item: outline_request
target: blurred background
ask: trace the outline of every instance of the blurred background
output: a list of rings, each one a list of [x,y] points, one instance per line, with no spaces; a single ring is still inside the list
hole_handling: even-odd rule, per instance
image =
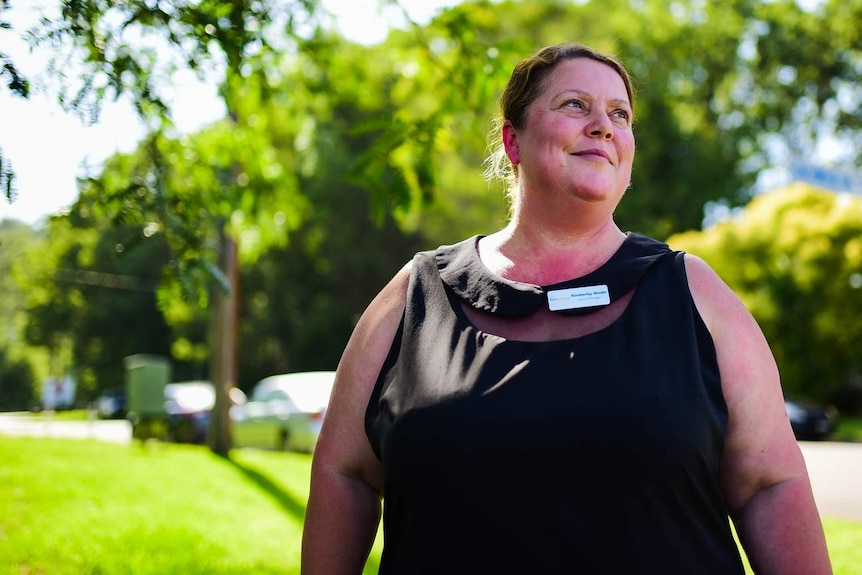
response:
[[[75,389],[69,404],[83,406],[124,383],[124,359],[141,353],[170,359],[174,380],[212,380],[218,389],[250,391],[255,382],[273,374],[333,369],[364,306],[414,252],[494,230],[505,224],[508,208],[502,185],[482,176],[497,99],[515,62],[546,43],[575,40],[619,56],[635,78],[637,154],[632,187],[616,213],[619,225],[703,257],[745,301],[771,342],[788,396],[835,407],[844,415],[862,415],[862,113],[862,1],[653,0],[449,2],[237,0],[0,1],[0,411],[45,408],[45,388],[68,380]]]

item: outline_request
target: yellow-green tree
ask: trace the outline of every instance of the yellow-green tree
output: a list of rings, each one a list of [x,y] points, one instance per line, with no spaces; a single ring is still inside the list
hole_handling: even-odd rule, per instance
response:
[[[798,183],[757,197],[737,217],[700,232],[690,232],[673,236],[668,240],[671,246],[699,256],[709,263],[744,301],[761,326],[775,354],[787,393],[836,402],[849,409],[861,407],[853,404],[862,389],[862,197],[835,194]]]

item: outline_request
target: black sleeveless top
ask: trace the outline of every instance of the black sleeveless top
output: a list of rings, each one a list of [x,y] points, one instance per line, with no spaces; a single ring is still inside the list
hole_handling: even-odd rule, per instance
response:
[[[479,260],[476,237],[415,256],[403,319],[371,397],[366,416],[366,430],[372,446],[385,467],[384,510],[384,549],[379,573],[404,575],[431,574],[743,574],[719,483],[719,467],[727,421],[714,346],[690,296],[681,253],[642,236],[630,233],[620,250],[599,270],[574,282],[545,287],[507,281],[490,273]],[[598,283],[605,280],[612,300],[637,287],[624,313],[609,327],[579,338],[542,342],[517,341],[482,332],[470,324],[461,304],[504,315],[521,315],[547,304],[547,290]]]

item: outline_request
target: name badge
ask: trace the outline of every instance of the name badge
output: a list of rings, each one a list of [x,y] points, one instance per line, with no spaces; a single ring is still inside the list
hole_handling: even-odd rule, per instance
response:
[[[556,290],[547,291],[549,310],[556,311],[608,305],[610,302],[609,291],[607,285],[590,286]]]

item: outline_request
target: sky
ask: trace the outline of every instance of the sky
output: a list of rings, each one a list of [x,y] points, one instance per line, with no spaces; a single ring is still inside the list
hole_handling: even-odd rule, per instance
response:
[[[51,96],[39,91],[39,86],[35,84],[29,99],[24,100],[9,93],[5,86],[0,89],[0,149],[6,161],[10,161],[16,174],[17,199],[11,204],[0,196],[0,219],[13,218],[32,225],[37,224],[47,216],[61,212],[77,198],[76,176],[97,172],[101,163],[116,152],[132,152],[144,135],[144,130],[131,106],[123,101],[106,104],[97,124],[86,127],[77,117],[63,111]],[[11,0],[12,7],[4,15],[13,27],[12,31],[0,30],[0,52],[7,53],[21,72],[32,80],[48,61],[45,51],[31,53],[27,44],[17,35],[36,22],[40,16],[56,11],[58,0]],[[369,44],[382,41],[389,27],[404,23],[399,13],[391,9],[381,10],[379,0],[323,0],[324,6],[336,16],[336,24],[343,35],[352,40]],[[213,85],[202,84],[190,75],[179,78],[171,111],[178,128],[186,134],[224,116],[224,108]],[[405,0],[401,2],[415,21],[426,22],[443,7],[457,4],[459,0]]]

